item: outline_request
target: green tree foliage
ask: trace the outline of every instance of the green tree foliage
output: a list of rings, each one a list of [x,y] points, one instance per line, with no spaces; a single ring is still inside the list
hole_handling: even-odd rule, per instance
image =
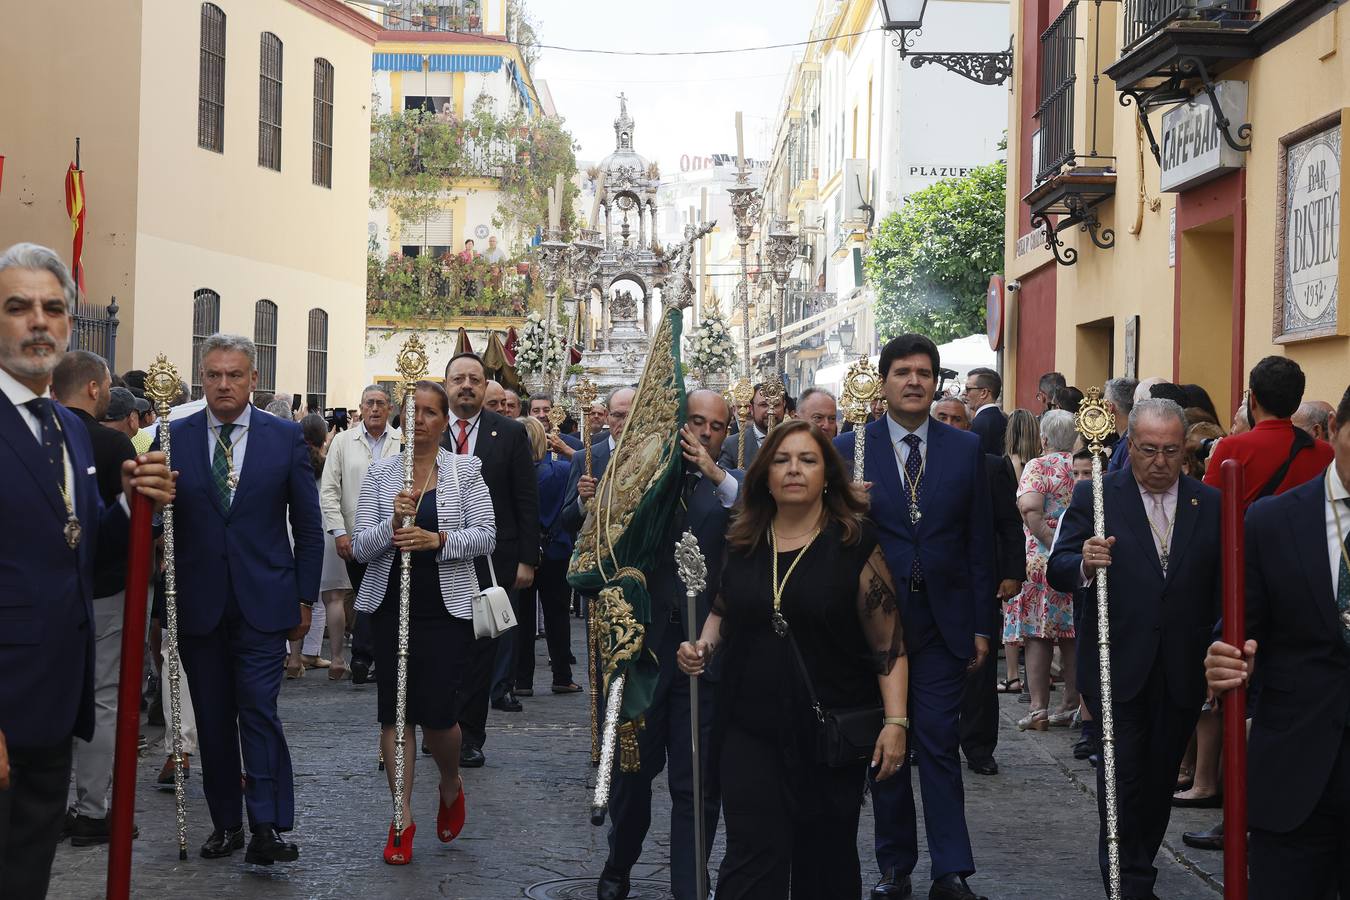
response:
[[[985,324],[985,291],[990,274],[1002,271],[1005,217],[1006,162],[1001,161],[974,169],[965,177],[946,179],[908,197],[903,208],[886,217],[879,226],[864,264],[867,280],[877,291],[876,311],[879,336],[883,341],[902,332],[921,332],[940,343],[983,331]]]

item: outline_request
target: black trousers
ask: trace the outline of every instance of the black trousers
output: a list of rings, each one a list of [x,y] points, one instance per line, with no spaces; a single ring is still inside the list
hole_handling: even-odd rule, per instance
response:
[[[1252,900],[1282,900],[1295,897],[1313,900],[1329,900],[1335,896],[1350,897],[1350,730],[1346,730],[1329,781],[1312,813],[1306,821],[1290,832],[1280,833],[1251,828],[1249,847],[1249,869]]]
[[[353,663],[360,661],[369,667],[374,662],[374,642],[370,614],[357,611],[351,624],[351,659]],[[345,565],[353,591],[358,591],[366,568],[366,564],[348,560]]]
[[[723,739],[719,760],[727,847],[717,882],[717,900],[830,900],[859,897],[862,891],[857,835],[867,764],[838,768],[815,766],[790,782],[776,742],[748,734],[732,726]]]
[[[481,750],[485,742],[491,685],[499,641],[516,639],[509,633],[499,638],[483,638],[475,641],[470,652],[470,661],[463,681],[459,719],[462,735],[462,747]]]
[[[998,737],[997,648],[992,647],[982,666],[973,672],[967,674],[961,702],[960,721],[960,745],[967,761],[973,763],[992,759],[997,745]]]
[[[11,770],[11,787],[0,792],[0,896],[8,900],[41,900],[46,897],[56,846],[60,841],[72,763],[72,738],[67,738],[55,746],[43,748],[8,747]]]
[[[521,592],[520,621],[514,632],[517,640],[516,649],[514,687],[519,688],[532,688],[535,668],[536,599],[543,612],[543,620],[552,671],[552,684],[562,686],[572,684],[569,612],[571,593],[566,577],[569,559],[543,559],[535,574],[535,587]]]
[[[1157,871],[1153,864],[1164,837],[1170,817],[1172,796],[1175,790],[1176,773],[1199,717],[1199,703],[1193,710],[1176,706],[1170,697],[1160,659],[1156,662],[1142,691],[1131,700],[1113,702],[1118,825],[1123,895],[1152,897]],[[1104,766],[1097,766],[1097,791],[1099,811],[1099,859],[1104,885],[1108,884]],[[1093,718],[1100,721],[1100,699],[1095,694],[1087,697]]]
[[[669,865],[673,900],[706,900],[697,898],[692,747],[692,710],[688,676],[678,671],[674,658],[682,638],[679,624],[667,625],[662,643],[657,652],[661,669],[651,705],[645,714],[645,727],[637,732],[641,769],[636,773],[614,772],[609,808],[611,816],[607,867],[628,873],[640,857],[651,820],[652,781],[665,768],[671,801]],[[699,686],[699,716],[704,816],[704,864],[714,842],[720,801],[710,785],[708,750],[715,707],[715,684],[704,679]]]

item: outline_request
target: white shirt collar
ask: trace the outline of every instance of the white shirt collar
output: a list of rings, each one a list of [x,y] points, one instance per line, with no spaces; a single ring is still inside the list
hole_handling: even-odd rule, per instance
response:
[[[249,426],[253,407],[251,403],[246,405],[241,413],[238,417],[232,424],[242,429],[247,430]],[[213,428],[217,428],[223,423],[214,414],[208,406],[206,408],[208,427]]]
[[[920,425],[912,431],[899,424],[893,417],[887,414],[886,420],[891,442],[894,446],[900,444],[908,435],[913,434],[917,435],[922,443],[927,444],[929,427],[931,419],[926,417]]]
[[[998,402],[990,402],[981,406],[976,410],[975,415],[977,415],[989,408],[998,409],[1000,408]]]
[[[615,439],[611,433],[607,439],[609,452],[612,454],[616,448],[616,443]]]
[[[17,407],[40,396],[51,398],[50,387],[46,389],[42,395],[35,394],[32,390],[20,382],[4,369],[0,367],[0,391]]]
[[[1330,495],[1333,501],[1339,501],[1350,499],[1350,490],[1347,489],[1336,471],[1334,461],[1328,468],[1325,477],[1330,488]]]
[[[482,414],[482,407],[475,415],[462,420],[467,422],[469,426],[468,430],[472,430],[477,424]],[[457,427],[457,423],[462,419],[457,415],[452,413],[450,424],[452,431]]]

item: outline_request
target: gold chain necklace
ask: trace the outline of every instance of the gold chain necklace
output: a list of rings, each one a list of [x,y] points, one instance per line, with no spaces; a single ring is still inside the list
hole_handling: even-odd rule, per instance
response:
[[[910,453],[920,453],[920,465],[917,477],[912,482],[908,477],[905,460],[901,455],[897,442],[892,444],[892,449],[900,465],[902,484],[906,489],[909,499],[909,505],[908,510],[911,524],[917,526],[922,517],[918,501],[918,492],[926,467],[926,456],[921,453],[921,448],[911,448]]]
[[[220,428],[226,423],[222,423],[222,426],[218,426],[216,430],[216,442],[224,453],[227,465],[227,482],[229,487],[232,492],[237,491],[239,483],[239,475],[235,470],[232,452],[233,441],[229,442],[223,440],[220,433]]]
[[[784,591],[795,569],[821,531],[819,526],[813,529],[807,542],[799,551],[780,582],[778,576],[778,538],[775,530],[771,523],[769,530],[772,548],[771,579],[773,594],[773,611],[771,619],[775,634],[781,638],[787,635],[788,625],[781,613],[781,604]]]
[[[63,533],[70,549],[75,550],[81,541],[82,528],[73,505],[73,491],[74,475],[70,456],[65,444],[64,429],[58,416],[53,410],[52,417],[61,440],[63,465],[62,480],[58,485],[63,502],[67,512],[67,520]]]
[[[1169,562],[1169,554],[1170,542],[1174,531],[1175,521],[1175,513],[1172,518],[1168,519],[1163,501],[1155,501],[1167,525],[1165,533],[1158,528],[1152,515],[1145,514],[1151,529],[1159,543],[1159,549],[1160,563],[1165,576]]]

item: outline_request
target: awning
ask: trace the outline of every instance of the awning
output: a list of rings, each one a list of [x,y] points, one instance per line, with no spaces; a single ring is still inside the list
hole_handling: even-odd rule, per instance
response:
[[[497,55],[456,54],[435,54],[425,55],[418,53],[399,53],[379,52],[373,54],[373,71],[407,71],[418,72],[422,71],[425,57],[430,72],[470,72],[487,73],[500,71],[504,57]]]
[[[514,82],[516,89],[520,96],[523,103],[532,117],[535,112],[535,106],[531,91],[524,81],[517,66],[512,62],[508,67]]]

